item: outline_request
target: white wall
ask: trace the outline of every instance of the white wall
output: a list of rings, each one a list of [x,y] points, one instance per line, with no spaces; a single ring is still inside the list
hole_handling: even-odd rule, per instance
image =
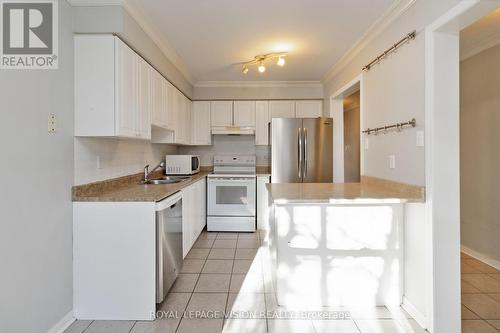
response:
[[[173,154],[177,153],[177,147],[163,144],[152,144],[148,141],[134,140],[124,140],[105,138],[75,138],[74,143],[74,164],[75,168],[74,183],[77,185],[119,177],[142,172],[145,165],[148,164],[152,167],[156,166],[161,160],[165,158],[165,154]],[[100,168],[98,168],[98,158],[100,163]]]
[[[59,68],[55,70],[0,70],[0,100],[3,119],[0,123],[0,148],[1,154],[0,172],[4,175],[0,189],[0,261],[1,265],[0,284],[0,332],[45,333],[72,310],[72,213],[71,190],[73,179],[73,47],[71,9],[66,1],[58,1],[59,7]],[[57,117],[57,134],[47,134],[47,116],[53,112]]]
[[[364,127],[377,127],[408,120],[415,117],[418,125],[416,129],[408,129],[400,133],[393,133],[385,135],[369,136],[369,148],[365,153],[364,175],[382,178],[417,185],[425,185],[424,162],[424,148],[416,146],[415,131],[423,129],[425,125],[424,112],[425,101],[424,68],[424,53],[425,49],[424,36],[421,32],[424,27],[459,1],[455,0],[434,1],[430,0],[421,0],[415,2],[408,10],[368,44],[348,62],[346,66],[325,84],[324,91],[325,97],[324,108],[328,115],[330,108],[330,95],[342,87],[361,73],[364,66],[395,42],[411,31],[418,30],[417,38],[401,48],[387,59],[376,65],[368,72],[364,74],[365,99],[364,104]],[[389,169],[388,157],[393,153],[396,157],[396,169]]]
[[[500,198],[500,181],[499,177],[500,155],[500,131],[498,127],[500,123],[500,92],[498,88],[500,84],[500,44],[465,60],[460,63],[460,173],[461,229],[461,244],[487,258],[500,261],[500,246],[497,239],[500,234],[500,225],[498,221],[498,198]]]
[[[248,135],[235,136],[221,135],[214,135],[212,138],[212,146],[180,147],[179,148],[179,154],[191,154],[200,155],[202,166],[213,166],[213,155],[228,155],[232,154],[239,155],[245,154],[256,155],[257,159],[257,165],[262,166],[268,166],[270,162],[269,159],[269,150],[268,146],[255,146],[255,137]]]
[[[319,83],[283,82],[285,83],[273,82],[255,82],[244,84],[232,84],[230,83],[217,85],[206,84],[198,85],[194,87],[193,95],[194,99],[198,100],[229,99],[315,99],[320,99],[324,98],[323,91],[323,85]]]
[[[459,0],[420,0],[414,2],[404,13],[395,20],[380,34],[371,40],[356,54],[352,56],[345,66],[326,82],[324,87],[325,99],[324,105],[326,114],[330,113],[330,96],[335,92],[362,73],[362,68],[374,58],[409,32],[417,30],[417,38],[406,45],[364,74],[363,109],[364,127],[376,127],[416,118],[419,130],[425,130],[425,37],[422,29],[459,2]],[[369,136],[369,149],[364,152],[364,175],[382,178],[415,185],[425,185],[425,150],[421,147],[416,147],[416,129],[407,129],[402,132],[375,136]],[[411,305],[418,312],[425,326],[425,317],[431,315],[427,296],[430,291],[424,279],[429,277],[429,272],[422,270],[432,265],[426,260],[426,242],[414,241],[425,239],[426,232],[425,207],[408,206],[405,215],[405,238],[408,242],[405,246],[405,302]],[[388,157],[391,153],[396,156],[396,169],[389,169]]]

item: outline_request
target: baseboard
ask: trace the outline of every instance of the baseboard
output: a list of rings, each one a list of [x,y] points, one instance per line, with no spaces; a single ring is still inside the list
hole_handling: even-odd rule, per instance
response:
[[[76,320],[73,316],[73,311],[70,311],[51,328],[46,332],[49,333],[62,333]]]
[[[461,245],[461,251],[470,256],[482,262],[495,268],[500,270],[500,261],[491,258],[481,253],[471,249],[463,245]]]
[[[421,312],[409,301],[407,297],[403,296],[403,302],[401,306],[413,319],[415,319],[420,326],[425,329],[428,329],[428,324],[426,316]]]

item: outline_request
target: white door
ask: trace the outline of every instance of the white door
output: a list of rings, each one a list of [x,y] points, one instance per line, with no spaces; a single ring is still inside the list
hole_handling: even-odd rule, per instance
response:
[[[269,101],[256,101],[256,114],[255,137],[255,145],[268,145],[268,138],[270,117],[269,112]]]
[[[137,137],[144,139],[151,139],[151,126],[152,100],[151,78],[153,69],[151,67],[144,59],[138,57],[138,80],[137,84],[138,94],[138,106],[136,118],[137,119],[136,126]]]
[[[269,107],[271,118],[295,118],[295,101],[291,100],[293,101],[270,101],[269,103]]]
[[[194,101],[193,104],[193,110],[192,119],[193,126],[192,145],[211,145],[210,111],[210,101]]]
[[[296,101],[296,117],[299,118],[314,118],[321,117],[322,115],[322,101],[317,100],[315,101]]]
[[[255,101],[234,101],[233,122],[233,126],[250,127],[255,127],[255,113],[256,105]]]
[[[233,125],[233,101],[211,101],[211,127],[224,127]]]
[[[119,39],[115,38],[116,61],[115,64],[116,81],[115,88],[116,107],[115,114],[116,136],[125,137],[136,137],[136,123],[138,98],[137,87],[137,74],[138,58],[137,54],[133,51]]]

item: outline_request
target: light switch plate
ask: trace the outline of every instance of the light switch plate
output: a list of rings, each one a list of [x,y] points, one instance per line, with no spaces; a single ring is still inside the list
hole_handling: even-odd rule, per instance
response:
[[[389,155],[389,168],[391,169],[395,169],[396,165],[395,155]]]
[[[48,124],[47,122],[48,129],[48,133],[56,133],[56,116],[54,113],[50,113],[48,116]]]
[[[364,149],[367,150],[369,149],[369,139],[367,138],[365,138],[364,145]]]
[[[424,132],[420,130],[418,131],[416,131],[416,146],[419,147],[424,147],[425,143],[424,138]]]

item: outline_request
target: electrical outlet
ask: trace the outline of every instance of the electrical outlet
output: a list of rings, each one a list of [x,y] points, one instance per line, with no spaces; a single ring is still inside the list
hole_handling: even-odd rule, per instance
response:
[[[54,113],[50,113],[48,116],[48,133],[56,133],[56,116]]]
[[[96,165],[97,169],[102,169],[101,160],[101,159],[100,155],[97,155],[96,161]]]
[[[416,131],[416,146],[419,147],[424,147],[425,142],[424,139],[424,132],[420,130],[418,131]]]
[[[389,155],[389,168],[391,169],[395,169],[396,167],[396,162],[395,155]]]

